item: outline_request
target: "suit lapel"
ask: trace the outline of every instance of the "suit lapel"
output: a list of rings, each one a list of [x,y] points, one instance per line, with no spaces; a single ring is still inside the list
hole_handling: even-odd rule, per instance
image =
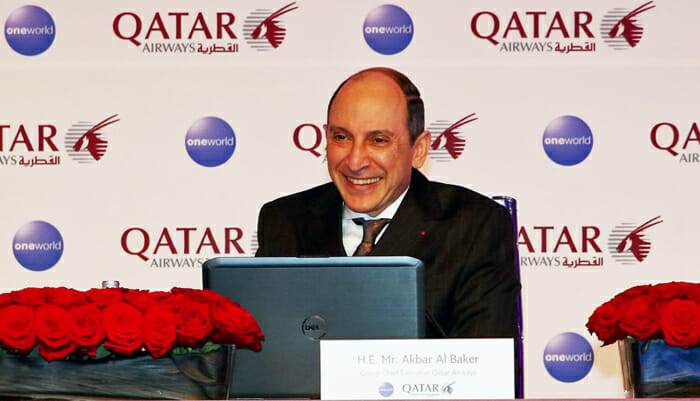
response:
[[[303,240],[301,255],[308,256],[345,256],[345,251],[342,245],[342,228],[341,224],[342,204],[342,198],[334,185],[331,182],[326,189],[318,196],[307,200],[309,218],[303,229],[301,236]]]
[[[421,246],[423,233],[431,228],[434,220],[438,219],[442,212],[439,201],[433,192],[428,189],[429,182],[421,173],[414,169],[412,175],[411,184],[407,193],[386,231],[382,236],[370,255],[378,256],[385,255],[406,255],[408,250],[415,250]]]

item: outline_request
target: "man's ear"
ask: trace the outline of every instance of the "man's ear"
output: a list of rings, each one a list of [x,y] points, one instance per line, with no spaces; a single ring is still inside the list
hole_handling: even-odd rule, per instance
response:
[[[413,161],[412,166],[415,168],[421,168],[423,165],[427,157],[431,142],[431,135],[429,131],[424,131],[415,139],[413,146]]]

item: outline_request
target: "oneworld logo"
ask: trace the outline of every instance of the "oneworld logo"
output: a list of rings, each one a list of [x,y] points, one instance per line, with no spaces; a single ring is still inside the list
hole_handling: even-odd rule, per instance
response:
[[[210,167],[218,166],[226,162],[232,155],[235,149],[236,143],[235,135],[233,130],[228,123],[217,117],[205,117],[192,124],[186,134],[185,145],[189,156],[197,163],[203,166]]]
[[[647,240],[648,229],[663,222],[660,216],[657,216],[641,224],[635,223],[623,223],[615,227],[610,234],[608,241],[608,248],[614,259],[622,264],[629,265],[643,262],[647,257],[651,249],[651,242]]]
[[[13,240],[13,250],[16,260],[24,267],[30,270],[37,271],[43,271],[52,267],[58,262],[62,255],[63,251],[63,240],[58,230],[52,225],[44,221],[37,220],[28,223],[22,226],[16,233]]]
[[[388,55],[392,55],[403,51],[411,42],[413,35],[413,23],[411,18],[407,12],[398,6],[387,4],[376,8],[369,13],[364,21],[363,32],[366,43],[375,51],[381,54]]]
[[[638,20],[639,15],[654,8],[653,1],[649,1],[631,11],[625,8],[616,8],[612,10],[604,16],[601,25],[601,35],[605,43],[612,48],[616,50],[625,50],[637,46],[643,35],[643,28]]]
[[[385,382],[380,385],[378,390],[380,395],[383,397],[390,397],[394,392],[394,388],[392,384],[388,382]]]
[[[45,10],[39,7],[31,5],[27,5],[14,10],[10,15],[6,21],[5,28],[5,36],[8,43],[13,50],[20,54],[28,56],[32,56],[40,54],[47,50],[52,44],[55,38],[56,28],[53,20],[50,14]]]
[[[575,382],[584,378],[592,368],[594,359],[592,347],[588,341],[580,335],[572,332],[566,332],[558,335],[551,339],[547,344],[544,351],[543,358],[544,365],[549,374],[554,378],[562,382],[569,383]]]
[[[477,120],[476,113],[472,113],[455,122],[444,120],[438,120],[432,123],[427,127],[431,134],[431,143],[429,153],[430,157],[438,162],[442,162],[454,160],[460,157],[464,150],[466,144],[466,140],[462,136],[463,127],[467,124]]]
[[[591,131],[587,124],[580,118],[573,116],[562,116],[553,120],[546,128],[543,135],[543,147],[548,157],[556,163],[565,166],[570,166],[578,164],[587,158],[591,151],[593,146],[593,136]]]
[[[65,149],[72,159],[80,163],[92,163],[100,160],[104,155],[107,149],[108,141],[103,132],[105,128],[119,121],[118,115],[114,114],[101,121],[96,123],[92,121],[79,121],[71,126],[66,135],[65,140]]]
[[[284,6],[277,10],[262,9],[258,9],[252,12],[245,20],[243,31],[246,38],[246,42],[253,48],[258,51],[269,51],[278,48],[283,42],[286,36],[286,27],[281,17],[286,14],[297,9],[296,2],[292,2]]]

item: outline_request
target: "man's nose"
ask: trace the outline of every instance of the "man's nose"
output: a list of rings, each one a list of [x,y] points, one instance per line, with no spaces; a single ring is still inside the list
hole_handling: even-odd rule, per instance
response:
[[[367,149],[365,145],[361,141],[357,141],[353,143],[353,144],[348,155],[346,162],[349,168],[354,171],[357,171],[369,166],[369,157]]]

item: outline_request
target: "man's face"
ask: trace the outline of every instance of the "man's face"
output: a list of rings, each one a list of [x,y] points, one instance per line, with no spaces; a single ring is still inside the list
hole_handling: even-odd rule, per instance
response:
[[[407,108],[405,98],[398,85],[388,77],[378,72],[369,72],[346,83],[339,92],[330,107],[326,129],[328,170],[331,178],[340,192],[347,206],[354,211],[376,216],[397,199],[409,187],[412,167],[420,168],[425,159],[430,141],[430,134],[424,131],[412,146],[407,125]]]

